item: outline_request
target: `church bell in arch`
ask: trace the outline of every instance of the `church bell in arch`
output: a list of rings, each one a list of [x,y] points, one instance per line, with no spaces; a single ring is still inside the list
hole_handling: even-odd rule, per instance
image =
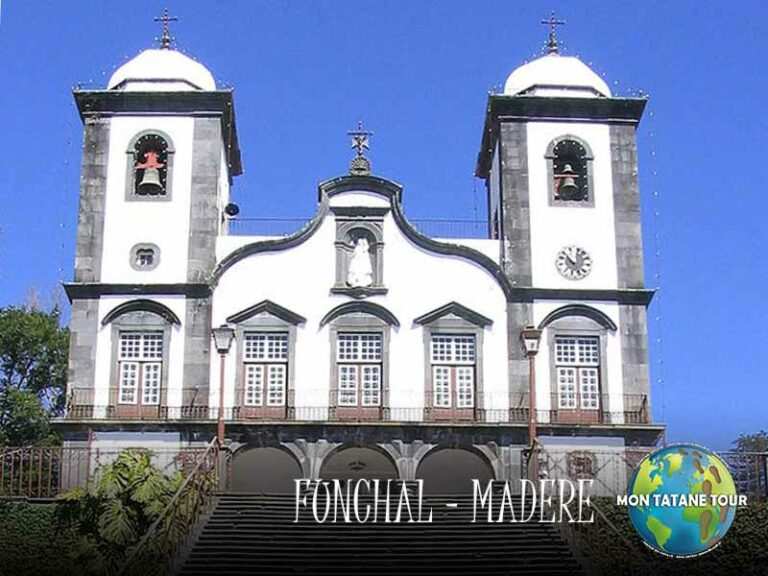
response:
[[[559,197],[565,199],[570,199],[578,197],[579,189],[576,183],[576,177],[577,175],[570,164],[565,164],[561,173],[556,176],[557,184],[557,192]]]
[[[157,153],[154,151],[149,151],[145,153],[145,162],[136,165],[136,169],[143,169],[141,180],[138,184],[137,188],[137,192],[142,195],[156,195],[164,193],[164,188],[160,176],[160,170],[164,165],[159,162]]]

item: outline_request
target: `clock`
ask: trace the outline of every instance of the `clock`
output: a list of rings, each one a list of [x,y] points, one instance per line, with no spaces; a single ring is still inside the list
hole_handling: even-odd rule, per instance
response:
[[[579,280],[585,277],[590,273],[592,266],[592,258],[585,250],[577,246],[568,246],[560,250],[556,258],[555,264],[559,273],[564,277],[570,280]]]

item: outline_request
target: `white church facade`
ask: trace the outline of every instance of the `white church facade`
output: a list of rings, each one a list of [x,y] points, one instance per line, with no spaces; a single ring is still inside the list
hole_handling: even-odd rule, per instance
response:
[[[289,235],[259,236],[236,234],[237,210],[229,198],[232,183],[242,171],[232,91],[218,89],[209,70],[167,44],[141,53],[116,71],[104,90],[77,90],[74,95],[85,129],[74,281],[65,285],[72,307],[67,414],[60,424],[70,445],[116,444],[183,448],[205,444],[225,425],[224,444],[231,452],[233,488],[281,490],[290,477],[439,477],[484,476],[508,480],[523,475],[533,429],[541,445],[578,447],[580,457],[572,463],[580,475],[598,467],[597,454],[655,445],[664,427],[651,419],[646,312],[653,292],[645,288],[635,134],[646,100],[614,97],[603,80],[576,58],[558,54],[555,44],[546,55],[511,72],[502,94],[490,94],[475,174],[487,184],[488,214],[487,238],[432,238],[412,226],[402,208],[403,186],[371,173],[365,131],[353,132],[357,150],[348,173],[318,184],[316,214],[303,228]],[[526,328],[539,337],[538,353],[529,357],[520,342]]]

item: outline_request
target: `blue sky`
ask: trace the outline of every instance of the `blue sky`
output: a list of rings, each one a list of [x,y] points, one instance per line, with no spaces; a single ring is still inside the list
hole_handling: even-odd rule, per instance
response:
[[[661,292],[651,311],[654,413],[668,423],[668,439],[693,441],[724,449],[739,433],[768,428],[767,308],[763,296],[768,278],[765,143],[768,127],[765,111],[768,10],[763,2],[527,2],[479,0],[462,2],[362,0],[174,2],[166,4],[182,20],[172,28],[179,48],[208,65],[220,84],[233,85],[245,174],[237,180],[234,194],[244,216],[305,216],[313,213],[317,181],[344,173],[350,157],[345,133],[361,117],[374,133],[371,156],[375,172],[405,184],[404,203],[410,217],[476,218],[485,214],[483,185],[473,177],[488,90],[503,83],[510,70],[538,54],[547,34],[539,20],[553,9],[568,22],[560,34],[566,53],[579,56],[605,78],[616,95],[630,95],[640,88],[652,96],[639,135],[648,286],[656,286],[659,268]],[[0,305],[20,303],[31,288],[46,296],[72,274],[82,130],[70,92],[77,81],[102,88],[114,68],[151,44],[160,31],[152,19],[164,5],[146,1],[73,2],[5,0],[0,21],[0,106],[4,136],[0,185]],[[660,258],[654,257],[657,234]]]

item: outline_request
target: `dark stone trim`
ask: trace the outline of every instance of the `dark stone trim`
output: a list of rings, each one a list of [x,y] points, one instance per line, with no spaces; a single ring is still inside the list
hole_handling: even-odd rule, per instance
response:
[[[91,283],[64,283],[63,286],[70,302],[76,299],[83,299],[98,298],[103,295],[183,295],[189,297],[197,298],[209,296],[212,288],[207,284],[197,283],[193,284],[184,283],[164,284],[113,284]]]
[[[179,325],[181,324],[180,320],[174,312],[164,305],[158,302],[144,299],[134,300],[119,305],[109,312],[104,318],[101,323],[103,326],[108,324],[125,314],[138,311],[145,311],[150,312],[162,317],[169,323]]]
[[[333,294],[349,296],[353,298],[360,299],[372,296],[383,295],[388,294],[388,289],[385,287],[374,287],[332,287],[330,291]]]
[[[373,176],[358,176],[347,175],[331,179],[320,183],[318,187],[318,197],[321,202],[325,196],[332,197],[338,194],[350,191],[355,191],[372,192],[383,196],[391,201],[394,197],[398,204],[402,198],[402,193],[403,189],[401,185],[390,180],[384,178]]]
[[[644,288],[643,248],[640,197],[638,186],[638,171],[635,126],[610,126],[610,141],[616,251],[618,288]]]
[[[531,302],[537,299],[548,300],[581,300],[604,301],[614,301],[621,304],[649,305],[655,293],[654,290],[621,289],[617,290],[607,289],[570,289],[548,288],[521,288],[512,288],[511,302]]]
[[[264,300],[256,304],[228,317],[225,321],[236,324],[240,323],[260,313],[265,312],[290,324],[295,325],[306,323],[306,318],[283,307],[269,300]]]
[[[186,280],[191,283],[204,282],[210,275],[216,264],[216,243],[220,225],[219,196],[219,182],[222,158],[221,151],[222,134],[220,125],[215,118],[195,118],[193,129],[192,156],[192,168],[190,186],[190,202]]]
[[[532,286],[530,199],[528,165],[527,125],[520,122],[509,122],[501,127],[498,143],[499,155],[499,171],[500,183],[499,187],[501,263],[504,273],[512,286]]]
[[[285,238],[255,242],[241,247],[227,255],[216,267],[211,277],[211,286],[214,287],[224,272],[237,262],[253,254],[288,249],[307,241],[318,230],[329,209],[328,197],[347,191],[363,191],[377,193],[390,200],[393,217],[398,227],[410,241],[425,250],[444,255],[455,256],[472,261],[491,274],[499,284],[507,299],[511,301],[513,297],[513,288],[500,266],[493,260],[477,250],[468,247],[450,243],[440,242],[425,236],[409,224],[402,211],[401,198],[402,188],[399,184],[382,178],[371,176],[345,176],[326,181],[319,185],[320,209],[310,222],[302,229],[293,235]]]
[[[322,439],[333,442],[361,445],[390,442],[395,439],[405,442],[421,441],[446,447],[456,447],[494,442],[502,446],[527,444],[527,423],[509,423],[505,424],[469,422],[465,424],[445,423],[378,422],[369,424],[354,422],[313,422],[284,420],[280,421],[227,422],[227,435],[235,441],[258,445],[271,441],[285,442],[300,439],[311,441]],[[183,438],[198,441],[209,441],[215,433],[216,419],[177,421],[134,421],[109,419],[95,420],[56,419],[51,423],[54,430],[61,431],[66,439],[87,439],[88,430],[137,432],[164,431],[181,432]],[[564,425],[539,423],[539,429],[542,435],[566,436],[623,437],[628,447],[654,446],[665,430],[664,425]]]
[[[499,127],[502,120],[515,120],[519,121],[544,120],[639,124],[647,102],[647,98],[592,98],[489,95],[481,146],[477,161],[475,175],[481,178],[487,178],[491,168],[494,147],[498,139]]]
[[[77,229],[75,268],[75,282],[96,282],[100,280],[103,255],[105,209],[107,182],[107,168],[110,152],[109,148],[110,138],[110,119],[90,118],[85,123],[82,159],[80,175],[80,189]]]
[[[493,320],[486,317],[454,301],[414,319],[414,323],[422,325],[429,324],[447,315],[452,314],[476,326],[484,328],[493,324]]]
[[[349,207],[333,206],[329,209],[337,216],[353,218],[382,218],[390,211],[390,207],[374,207],[358,206]]]
[[[353,313],[361,313],[373,315],[390,325],[398,327],[400,326],[398,319],[388,310],[382,306],[371,302],[363,301],[358,302],[346,302],[335,307],[324,316],[320,323],[321,327],[341,316]]]
[[[125,114],[135,115],[152,114],[179,114],[189,116],[207,115],[220,117],[224,146],[230,173],[230,177],[242,174],[242,165],[234,113],[233,90],[193,92],[129,92],[110,90],[97,90],[93,91],[75,90],[73,94],[81,118],[84,122],[89,118]]]
[[[284,250],[297,246],[308,240],[319,228],[328,212],[328,205],[327,200],[322,202],[316,215],[301,229],[288,237],[254,242],[240,247],[229,254],[216,265],[211,277],[211,285],[213,288],[226,270],[239,261],[254,254]]]
[[[555,321],[566,317],[579,316],[589,318],[601,326],[612,331],[616,331],[617,327],[613,320],[601,311],[591,307],[579,304],[570,304],[559,308],[549,313],[541,322],[537,328],[543,329]]]

